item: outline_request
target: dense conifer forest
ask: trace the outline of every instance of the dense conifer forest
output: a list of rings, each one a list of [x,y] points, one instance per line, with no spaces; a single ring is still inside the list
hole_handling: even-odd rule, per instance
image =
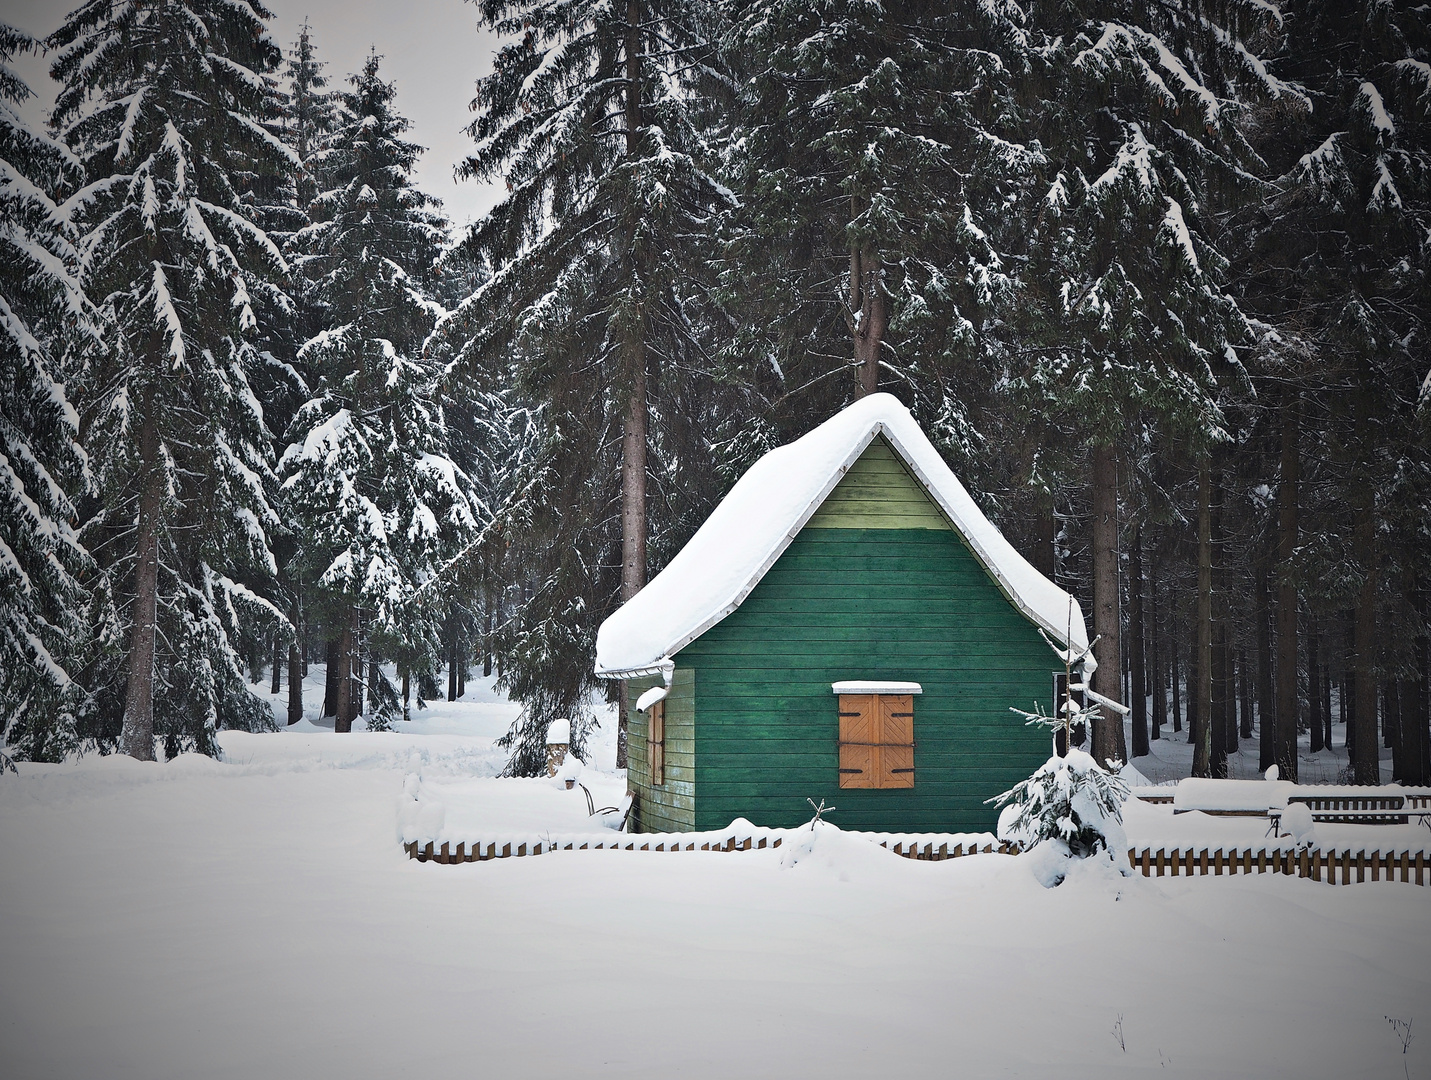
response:
[[[471,668],[497,673],[524,713],[507,737],[514,775],[541,768],[548,722],[570,716],[577,753],[593,722],[595,628],[674,556],[750,463],[868,393],[887,390],[906,403],[987,514],[1034,565],[1079,598],[1099,639],[1096,691],[1131,708],[1131,723],[1095,721],[1090,748],[1103,761],[1142,756],[1156,738],[1192,741],[1197,775],[1226,775],[1228,753],[1255,736],[1262,764],[1296,778],[1298,736],[1349,748],[1348,782],[1377,783],[1379,747],[1391,746],[1396,780],[1431,783],[1431,28],[1426,7],[1399,0],[884,0],[478,0],[472,14],[501,40],[492,74],[476,81],[465,180],[504,183],[502,201],[470,230],[455,230],[411,175],[420,154],[378,49],[352,74],[326,68],[321,23],[280,44],[259,0],[87,0],[44,42],[0,24],[0,712],[9,756],[48,761],[79,752],[215,753],[218,729],[271,727],[271,708],[248,688],[260,676],[294,703],[308,664],[325,663],[336,730],[397,727],[427,699],[458,695]],[[25,120],[15,57],[43,48],[61,89],[45,127]]]

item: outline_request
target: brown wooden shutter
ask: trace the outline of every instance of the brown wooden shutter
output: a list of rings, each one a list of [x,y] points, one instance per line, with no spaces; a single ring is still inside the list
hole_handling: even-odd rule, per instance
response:
[[[651,772],[651,784],[656,785],[664,785],[664,700],[652,704],[648,710],[648,754]]]
[[[876,786],[875,755],[877,708],[875,695],[839,695],[839,729],[838,752],[840,788],[871,788]]]
[[[909,695],[881,695],[877,698],[879,709],[879,735],[878,740],[876,786],[880,788],[912,788],[914,784],[914,748],[913,697]]]

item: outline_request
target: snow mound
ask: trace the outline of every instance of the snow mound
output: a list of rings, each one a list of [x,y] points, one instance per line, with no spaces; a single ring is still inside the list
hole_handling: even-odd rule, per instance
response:
[[[1015,606],[1060,643],[1071,635],[1073,647],[1086,648],[1087,634],[1078,601],[1034,569],[986,518],[902,403],[884,393],[867,396],[796,441],[767,453],[744,475],[688,543],[658,576],[603,623],[597,637],[596,674],[605,678],[657,673],[660,663],[721,621],[741,604],[871,442],[882,435],[926,489]]]
[[[814,871],[843,882],[861,878],[887,876],[895,866],[909,861],[868,839],[852,835],[825,821],[816,821],[787,835],[781,846],[780,866],[784,869],[800,868],[804,872]]]

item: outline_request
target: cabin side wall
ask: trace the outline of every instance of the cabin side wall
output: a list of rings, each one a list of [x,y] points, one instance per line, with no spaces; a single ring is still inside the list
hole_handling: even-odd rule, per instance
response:
[[[636,711],[635,704],[643,691],[663,684],[659,676],[628,680],[627,748],[628,754],[628,786],[639,800],[633,831],[650,832],[691,831],[695,826],[695,671],[678,666],[674,674],[672,687],[665,700],[665,782],[661,785],[652,785],[647,751],[648,715]]]
[[[694,827],[720,828],[739,815],[765,826],[793,826],[810,818],[809,798],[838,807],[831,820],[843,828],[928,831],[993,829],[998,812],[983,803],[1029,775],[1049,755],[1050,739],[1009,710],[1050,704],[1054,656],[1033,627],[1005,597],[956,533],[943,528],[805,528],[737,610],[681,652],[676,663],[697,671],[695,754],[701,769]],[[838,787],[838,707],[830,683],[845,679],[916,680],[925,691],[915,699],[915,787],[905,790],[843,790]]]

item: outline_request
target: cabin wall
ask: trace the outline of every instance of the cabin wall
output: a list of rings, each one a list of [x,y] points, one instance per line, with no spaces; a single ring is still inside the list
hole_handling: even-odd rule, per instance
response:
[[[1029,775],[1051,752],[1048,734],[1028,727],[1009,707],[1049,706],[1055,658],[1032,624],[1013,607],[956,533],[946,528],[826,528],[834,515],[803,530],[737,610],[680,652],[677,670],[696,670],[695,758],[701,772],[694,827],[718,829],[739,815],[765,826],[792,826],[810,818],[809,798],[838,807],[831,820],[843,828],[932,831],[993,829],[998,812],[983,803]],[[925,692],[914,700],[916,786],[907,790],[841,790],[838,786],[838,703],[829,683],[847,679],[909,680],[921,683]]]
[[[695,671],[677,666],[672,686],[665,700],[665,784],[652,786],[647,751],[648,715],[636,711],[635,704],[643,691],[662,684],[660,676],[628,680],[629,711],[627,717],[628,787],[636,793],[640,805],[634,828],[642,832],[691,831],[695,826]]]

